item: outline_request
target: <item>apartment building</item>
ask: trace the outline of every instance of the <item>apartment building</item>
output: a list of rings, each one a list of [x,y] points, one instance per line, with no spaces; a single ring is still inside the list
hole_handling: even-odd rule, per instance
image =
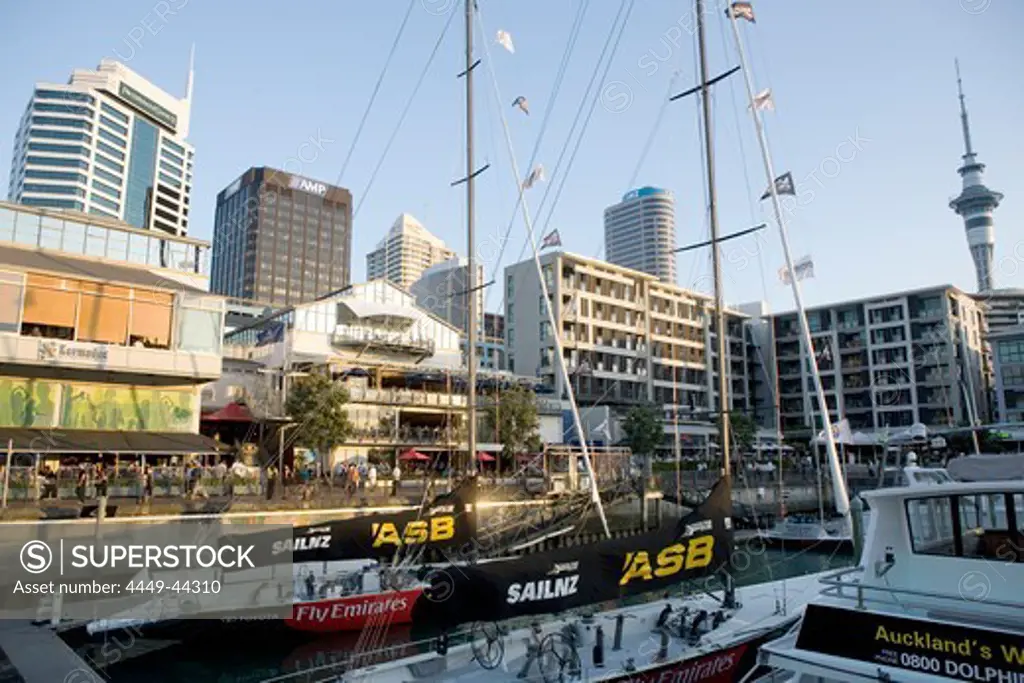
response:
[[[972,294],[975,300],[984,305],[986,313],[987,327],[989,334],[993,334],[1004,329],[1018,326],[1024,323],[1024,289],[1014,288],[1000,288]]]
[[[552,327],[533,259],[514,264],[505,269],[505,330],[509,371],[536,375],[554,387],[557,396],[567,393],[556,360],[555,334],[559,334],[575,394],[580,405],[612,405],[620,418],[633,405],[654,403],[664,407],[669,432],[678,417],[685,448],[705,448],[715,431],[713,423],[718,404],[716,335],[712,298],[660,281],[656,276],[567,252],[552,252],[541,256],[543,277],[551,299],[556,324]],[[727,311],[727,354],[730,388],[729,409],[747,411],[750,407],[750,375],[743,325],[746,316],[736,311]]]
[[[919,422],[933,430],[968,424],[973,415],[984,422],[988,415],[989,362],[984,345],[985,309],[972,296],[949,284],[812,308],[807,314],[831,419],[848,418],[852,429],[879,436],[890,430],[900,430]],[[810,437],[813,425],[820,425],[820,418],[811,419],[818,408],[809,361],[803,349],[796,312],[773,316],[774,349],[777,363],[782,429],[787,438]]]
[[[993,385],[995,401],[995,420],[1002,423],[1024,423],[1024,325],[1017,325],[992,332],[989,336],[991,347],[993,366]]]
[[[66,456],[93,458],[117,452],[125,460],[133,455],[172,456],[219,452],[215,444],[198,434],[202,385],[220,378],[224,301],[206,292],[206,279],[197,268],[208,252],[209,243],[150,230],[140,230],[119,221],[74,212],[0,203],[0,397],[0,441],[11,444],[15,452],[41,455],[48,460]]]
[[[14,138],[8,198],[22,204],[84,212],[124,221],[136,229],[156,230],[179,236],[188,232],[194,157],[194,149],[188,141],[193,80],[190,66],[185,97],[178,99],[117,61],[103,60],[95,70],[75,69],[67,83],[36,83]]]
[[[432,234],[414,216],[404,213],[397,218],[386,237],[379,242],[375,250],[367,254],[367,280],[386,279],[407,290],[431,266],[447,261],[456,257],[455,251],[447,247],[443,241]]]
[[[668,190],[652,187],[642,187],[626,193],[620,202],[605,209],[604,220],[606,255],[608,262],[654,275],[662,281],[671,284],[676,282],[675,225],[675,204],[673,195]]]

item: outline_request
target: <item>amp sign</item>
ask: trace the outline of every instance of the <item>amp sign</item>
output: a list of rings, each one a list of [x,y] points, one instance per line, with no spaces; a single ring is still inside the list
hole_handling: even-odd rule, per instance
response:
[[[328,189],[325,183],[318,182],[297,176],[292,176],[289,187],[291,188],[321,196],[325,195]]]

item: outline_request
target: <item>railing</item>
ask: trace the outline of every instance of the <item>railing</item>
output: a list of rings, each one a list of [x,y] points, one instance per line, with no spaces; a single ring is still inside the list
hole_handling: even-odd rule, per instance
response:
[[[331,337],[332,344],[343,346],[365,344],[376,346],[417,350],[433,355],[435,348],[434,340],[409,336],[408,332],[385,332],[364,328],[361,329],[340,329],[335,331]]]
[[[416,406],[465,408],[467,404],[466,396],[457,394],[444,394],[419,390],[397,389],[378,389],[359,387],[349,387],[348,390],[350,402],[356,402],[375,403],[393,405],[411,405]]]
[[[865,592],[879,592],[888,594],[940,599],[958,603],[962,605],[966,602],[971,602],[958,593],[954,596],[949,594],[886,586],[873,586],[865,585],[858,580],[846,581],[842,580],[845,576],[866,571],[863,566],[860,566],[841,570],[821,578],[820,582],[828,587],[821,594],[842,599],[855,601],[858,609],[864,609],[867,602],[893,604],[887,601],[875,600],[865,597]],[[1015,602],[996,600],[986,598],[983,604],[1017,610],[1024,610],[1024,602]],[[846,593],[844,589],[853,589],[854,595]]]
[[[405,426],[398,429],[386,428],[356,429],[352,433],[348,441],[359,444],[369,443],[398,444],[450,444],[460,440],[460,433],[456,430],[449,430],[442,428],[416,427]]]
[[[191,494],[214,496],[231,495],[257,495],[263,490],[259,475],[239,476],[230,470],[221,474],[214,468],[201,468],[199,478],[189,476],[191,468],[180,466],[167,466],[153,467],[153,486],[151,494],[147,494],[145,482],[140,472],[128,466],[107,470],[107,496],[114,498],[173,497]],[[76,467],[60,467],[51,478],[39,473],[35,467],[13,466],[9,478],[8,501],[84,500],[97,498],[98,479],[89,473],[83,485],[79,485],[80,469]],[[0,476],[0,491],[2,491],[4,478]]]

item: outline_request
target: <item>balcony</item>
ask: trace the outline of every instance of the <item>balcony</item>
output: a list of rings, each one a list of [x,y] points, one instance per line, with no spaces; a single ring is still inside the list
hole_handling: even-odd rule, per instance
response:
[[[404,389],[378,389],[356,386],[348,387],[349,399],[351,403],[366,403],[384,405],[447,409],[465,409],[467,405],[467,397],[460,394],[445,394],[434,392]]]
[[[415,336],[406,331],[389,331],[365,327],[339,327],[331,336],[332,345],[343,347],[350,347],[354,346],[403,353],[411,353],[425,357],[435,354],[435,343],[433,339]]]

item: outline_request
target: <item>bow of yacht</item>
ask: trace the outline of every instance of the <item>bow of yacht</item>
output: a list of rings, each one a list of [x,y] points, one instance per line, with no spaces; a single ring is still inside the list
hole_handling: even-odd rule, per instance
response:
[[[832,573],[821,581],[825,589],[808,605],[799,629],[761,647],[760,663],[771,668],[773,672],[757,680],[792,681],[928,681],[951,680],[1024,682],[1024,481],[958,483],[945,480],[862,493],[873,510],[859,567]]]

